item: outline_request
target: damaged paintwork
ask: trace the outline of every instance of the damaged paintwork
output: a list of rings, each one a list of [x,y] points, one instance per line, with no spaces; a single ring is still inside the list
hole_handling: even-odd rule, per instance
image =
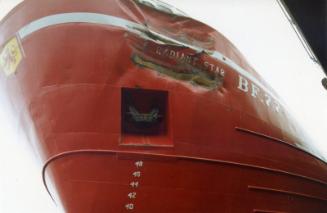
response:
[[[13,74],[17,71],[17,69],[23,58],[23,53],[21,49],[19,38],[15,37],[11,38],[4,46],[2,50],[0,48],[0,69],[1,71],[2,69],[6,76],[9,76]]]
[[[152,32],[152,31],[147,28],[134,28],[133,31],[138,31],[138,33],[130,34],[129,38],[131,47],[134,50],[131,59],[136,64],[156,71],[164,75],[172,78],[178,80],[189,82],[193,85],[204,87],[208,89],[214,89],[222,86],[225,74],[225,71],[219,63],[206,51],[200,48],[187,46],[173,39],[168,36]]]
[[[133,55],[132,59],[134,63],[139,65],[156,71],[160,73],[178,80],[185,81],[187,81],[195,85],[206,87],[206,88],[211,89],[218,88],[222,86],[224,77],[220,75],[210,75],[207,73],[197,68],[190,65],[185,64],[180,64],[180,66],[184,66],[189,68],[190,72],[180,72],[172,67],[166,67],[163,65],[157,64],[151,61],[145,59],[140,56],[135,54],[136,55]]]
[[[134,0],[137,4],[146,6],[150,8],[170,15],[179,16],[187,17],[187,14],[176,8],[166,3],[156,0]]]

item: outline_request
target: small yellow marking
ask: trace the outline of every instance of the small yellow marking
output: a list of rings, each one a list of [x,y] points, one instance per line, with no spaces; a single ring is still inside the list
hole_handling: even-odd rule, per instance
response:
[[[21,61],[23,57],[22,51],[21,51],[19,42],[17,38],[18,37],[14,37],[8,41],[0,52],[0,69],[8,76],[9,76],[15,73],[19,64]]]

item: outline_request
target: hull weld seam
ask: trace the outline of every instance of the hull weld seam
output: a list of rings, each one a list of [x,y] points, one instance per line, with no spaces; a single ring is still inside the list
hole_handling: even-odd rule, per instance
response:
[[[50,163],[58,159],[69,156],[73,155],[84,154],[104,154],[115,155],[119,154],[136,155],[142,155],[148,157],[175,158],[175,159],[199,161],[213,163],[224,164],[233,166],[249,168],[259,170],[270,172],[272,173],[285,175],[303,179],[309,181],[320,184],[326,186],[327,184],[326,182],[313,178],[281,170],[265,167],[255,165],[247,164],[240,163],[231,161],[221,160],[205,158],[186,156],[180,155],[175,155],[159,154],[143,152],[120,151],[116,150],[107,150],[85,149],[80,150],[76,150],[63,152],[55,155],[49,158],[45,163],[42,169],[42,177],[43,183],[47,191],[51,197],[53,201],[55,201],[50,191],[46,182],[46,170]]]
[[[295,196],[303,198],[317,200],[317,201],[326,202],[327,200],[327,199],[318,196],[310,195],[308,194],[291,191],[279,189],[276,189],[268,187],[255,186],[249,185],[248,188],[250,190],[261,191],[275,193],[283,194],[288,195]]]
[[[327,165],[323,160],[311,153],[292,144],[288,143],[285,141],[268,135],[251,130],[245,128],[239,127],[235,127],[235,130],[246,133],[256,136],[268,139],[272,141],[277,142],[284,145],[294,149],[298,151],[300,151],[312,157],[326,165]]]

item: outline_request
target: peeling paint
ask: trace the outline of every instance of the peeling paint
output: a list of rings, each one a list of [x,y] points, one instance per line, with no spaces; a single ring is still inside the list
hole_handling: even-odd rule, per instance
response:
[[[161,1],[155,0],[134,0],[137,4],[149,7],[149,8],[154,9],[156,10],[170,15],[177,16],[187,17],[187,15],[183,12],[180,10],[176,8],[171,5],[168,4]]]
[[[185,81],[187,81],[195,85],[205,87],[209,89],[213,89],[221,87],[223,83],[223,76],[217,75],[210,75],[207,73],[195,67],[191,67],[191,72],[181,72],[165,66],[157,64],[149,60],[147,60],[136,54],[134,55],[133,55],[132,59],[134,63],[139,65],[156,71],[160,73],[178,80]],[[191,66],[189,65],[188,65],[184,63],[184,66]]]

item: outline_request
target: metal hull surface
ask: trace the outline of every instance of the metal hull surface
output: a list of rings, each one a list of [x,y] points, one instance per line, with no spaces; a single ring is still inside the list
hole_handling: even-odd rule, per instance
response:
[[[184,15],[172,8],[168,11],[159,5],[150,5],[140,1],[106,1],[102,0],[86,1],[47,1],[29,0],[16,7],[0,24],[0,37],[2,64],[1,82],[5,87],[32,146],[40,153],[44,165],[43,170],[44,183],[51,196],[57,199],[68,213],[135,212],[314,212],[321,213],[327,211],[327,163],[310,147],[310,141],[287,112],[277,95],[247,63],[240,53],[227,39],[210,27]],[[148,113],[153,104],[151,100],[160,100],[159,115]],[[135,106],[143,112],[132,111],[129,104],[124,108],[130,94],[134,95]],[[158,122],[141,128],[137,122],[149,123],[152,119]],[[49,187],[53,183],[54,190]]]

